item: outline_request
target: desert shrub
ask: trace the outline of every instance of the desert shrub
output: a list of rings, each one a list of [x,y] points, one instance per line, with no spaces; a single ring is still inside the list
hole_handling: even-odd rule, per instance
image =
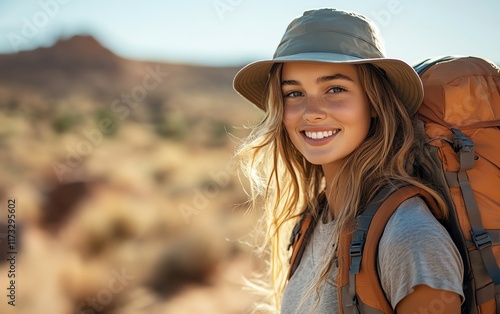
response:
[[[172,139],[178,141],[182,141],[186,139],[188,132],[188,123],[182,115],[170,113],[170,114],[165,115],[161,121],[155,125],[155,131],[160,137],[165,138]]]
[[[211,144],[215,146],[220,146],[225,144],[229,138],[228,133],[230,133],[232,128],[230,124],[229,124],[225,121],[217,120],[213,120],[215,121],[211,121],[210,128],[211,140]]]
[[[108,110],[102,109],[98,110],[94,113],[94,115],[96,125],[99,125],[100,122],[104,120],[111,120],[111,125],[115,126],[108,132],[105,132],[104,135],[107,136],[112,136],[116,134],[119,127],[117,116]]]
[[[69,131],[79,123],[80,121],[79,117],[75,114],[71,113],[58,113],[52,118],[52,122],[51,124],[52,128],[55,132],[60,134],[65,133]]]

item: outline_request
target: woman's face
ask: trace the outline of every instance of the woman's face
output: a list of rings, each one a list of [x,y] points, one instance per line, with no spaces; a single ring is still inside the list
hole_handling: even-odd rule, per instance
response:
[[[284,105],[284,113],[283,122],[293,144],[309,162],[313,164],[336,168],[341,160],[354,151],[364,140],[368,133],[371,119],[374,115],[365,93],[359,81],[356,69],[353,65],[306,62],[292,62],[283,64],[281,82]]]

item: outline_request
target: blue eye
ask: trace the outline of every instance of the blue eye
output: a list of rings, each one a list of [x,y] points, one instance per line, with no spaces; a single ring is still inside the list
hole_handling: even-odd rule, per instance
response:
[[[285,93],[283,97],[287,97],[292,98],[303,96],[303,94],[301,92],[297,91],[290,91],[292,92]]]
[[[346,91],[346,89],[338,86],[334,87],[333,87],[327,91],[330,93],[340,93]]]

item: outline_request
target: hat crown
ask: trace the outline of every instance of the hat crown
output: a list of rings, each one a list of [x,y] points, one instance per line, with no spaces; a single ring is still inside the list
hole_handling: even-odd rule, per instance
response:
[[[384,46],[382,38],[376,26],[363,16],[352,12],[348,12],[331,9],[319,9],[304,12],[302,16],[295,19],[290,23],[277,48],[273,58],[277,58],[301,53],[314,52],[324,52],[348,55],[361,59],[372,58],[384,58]]]
[[[266,91],[268,90],[271,70],[275,63],[306,62],[341,63],[354,65],[359,64],[371,64],[384,72],[398,97],[402,101],[410,115],[415,114],[423,99],[423,91],[421,79],[411,66],[402,60],[385,58],[383,40],[376,26],[369,20],[363,16],[352,12],[347,12],[340,10],[326,8],[307,11],[301,16],[295,19],[290,23],[272,59],[253,62],[239,71],[235,77],[233,84],[236,91],[263,110],[267,110],[269,104]]]

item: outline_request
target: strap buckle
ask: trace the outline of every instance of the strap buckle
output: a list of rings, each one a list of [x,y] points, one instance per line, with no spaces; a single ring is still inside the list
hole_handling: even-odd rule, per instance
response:
[[[471,233],[472,239],[477,249],[481,250],[485,248],[489,247],[492,245],[492,241],[490,236],[488,232],[484,230],[481,230],[477,231],[471,230]]]
[[[366,239],[366,231],[362,229],[359,229],[354,232],[350,246],[350,256],[353,257],[357,257],[362,255],[362,253]]]
[[[462,151],[467,152],[474,153],[474,144],[471,139],[463,134],[463,132],[458,129],[456,129],[452,128],[453,136],[453,149],[457,152]]]
[[[474,166],[474,159],[475,161],[474,152],[474,144],[472,140],[468,137],[463,134],[460,130],[452,128],[453,136],[453,149],[459,154],[460,164],[460,171],[464,171],[472,169]],[[466,180],[465,175],[462,179]]]
[[[364,246],[366,239],[366,233],[363,229],[359,229],[354,232],[352,240],[350,246],[349,250],[351,258],[350,274],[358,274],[360,270],[362,258],[362,254]]]
[[[362,255],[362,252],[364,247],[365,241],[353,241],[350,246],[350,256],[353,257],[357,257]]]

